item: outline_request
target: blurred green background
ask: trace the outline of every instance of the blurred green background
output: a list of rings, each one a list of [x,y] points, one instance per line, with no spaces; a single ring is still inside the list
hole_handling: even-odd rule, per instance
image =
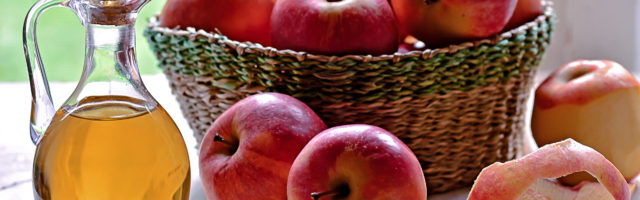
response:
[[[78,81],[81,75],[84,59],[85,31],[79,20],[69,8],[55,7],[44,12],[39,19],[37,26],[37,38],[47,76],[50,81]],[[0,81],[27,81],[28,77],[22,45],[22,28],[25,16],[30,8],[37,0],[0,0]],[[142,74],[152,74],[161,72],[157,65],[157,61],[142,33],[148,22],[149,18],[160,12],[166,0],[151,0],[140,12],[136,23],[137,41],[136,50],[138,61],[138,66]]]

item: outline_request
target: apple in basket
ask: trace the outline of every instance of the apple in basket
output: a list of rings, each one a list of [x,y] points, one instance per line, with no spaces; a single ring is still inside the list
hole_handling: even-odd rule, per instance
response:
[[[617,167],[628,181],[640,174],[640,84],[633,75],[620,65],[612,61],[600,60],[577,60],[564,65],[551,74],[536,90],[532,117],[531,128],[534,139],[540,145],[556,142],[567,138],[571,138],[600,152]],[[561,178],[565,184],[575,185],[584,180],[596,180],[584,172]]]
[[[167,1],[159,17],[160,25],[165,27],[174,28],[179,25],[182,28],[193,27],[207,31],[214,32],[216,28],[223,34],[231,39],[241,41],[249,41],[259,43],[265,46],[270,46],[271,42],[270,32],[270,16],[276,0],[167,0]]]
[[[510,19],[505,27],[505,30],[510,30],[519,26],[525,23],[532,21],[537,17],[543,13],[542,0],[518,0],[516,7]]]
[[[442,47],[447,45],[476,39],[485,38],[500,32],[508,22],[516,6],[517,0],[391,0],[391,3],[397,17],[399,28],[422,41],[429,47]]]
[[[358,200],[362,199],[393,200],[399,199],[406,200],[423,200],[427,198],[427,188],[423,172],[417,158],[405,144],[392,134],[381,128],[369,125],[356,124],[339,126],[328,129],[320,133],[307,144],[294,161],[288,179],[287,192],[289,200],[330,199]]]
[[[503,163],[495,163],[483,169],[475,181],[469,196],[468,200],[489,200],[538,199],[574,199],[581,200],[592,199],[602,200],[606,199],[625,200],[630,199],[631,191],[635,186],[630,186],[619,171],[600,153],[571,139],[547,145],[530,154],[519,159]],[[578,171],[586,171],[598,178],[601,184],[589,182],[585,182],[572,188],[566,187],[548,179],[561,176]]]
[[[286,186],[290,167],[297,155],[307,143],[317,134],[327,128],[323,121],[305,104],[290,96],[276,93],[263,93],[248,97],[236,103],[221,115],[213,124],[203,139],[199,157],[200,175],[205,192],[209,200],[222,199],[240,199],[244,200],[261,199],[286,199]]]
[[[333,55],[354,54],[371,54],[375,55],[395,52],[398,46],[398,32],[394,14],[387,0],[277,0],[271,18],[272,42],[274,47],[281,49],[289,49],[317,54]]]

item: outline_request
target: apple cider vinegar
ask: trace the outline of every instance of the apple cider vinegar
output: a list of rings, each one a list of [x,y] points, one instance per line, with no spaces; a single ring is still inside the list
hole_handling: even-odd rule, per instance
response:
[[[157,103],[150,108],[142,100],[121,96],[86,97],[75,106],[64,107],[57,112],[37,148],[34,163],[34,186],[36,198],[69,200],[74,199],[90,199],[94,200],[105,199],[188,199],[190,183],[190,167],[186,147],[179,131],[164,109]]]

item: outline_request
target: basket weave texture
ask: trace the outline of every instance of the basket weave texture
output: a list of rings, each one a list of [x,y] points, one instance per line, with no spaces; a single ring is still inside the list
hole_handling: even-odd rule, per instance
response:
[[[376,56],[364,55],[331,56],[315,55],[288,50],[279,50],[248,42],[233,41],[223,35],[190,28],[183,30],[160,27],[153,19],[145,33],[176,96],[198,142],[215,119],[236,102],[250,95],[261,92],[278,92],[291,95],[306,103],[330,126],[359,123],[379,126],[395,134],[413,150],[422,165],[427,182],[429,193],[440,193],[472,184],[482,168],[497,161],[506,161],[514,158],[519,149],[524,129],[524,116],[526,104],[535,70],[550,40],[554,19],[551,7],[546,6],[544,15],[520,27],[489,39],[465,43],[444,48]]]

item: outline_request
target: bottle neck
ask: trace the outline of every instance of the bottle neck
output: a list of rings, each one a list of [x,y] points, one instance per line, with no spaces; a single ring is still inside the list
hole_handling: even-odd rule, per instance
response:
[[[86,50],[85,71],[83,77],[87,74],[87,81],[91,82],[100,81],[122,81],[136,83],[140,81],[134,47],[135,47],[135,29],[133,24],[117,25],[110,25],[88,24],[86,34]]]
[[[135,28],[134,24],[114,25],[88,24],[86,33],[87,41],[86,45],[88,49],[91,48],[108,50],[117,51],[124,51],[135,46]]]
[[[86,32],[86,47],[84,68],[82,76],[78,86],[71,97],[66,104],[73,107],[84,98],[94,96],[120,96],[136,98],[146,102],[147,108],[152,109],[156,103],[146,89],[141,80],[137,65],[135,53],[135,31],[133,22],[128,24],[116,25],[87,24]]]

